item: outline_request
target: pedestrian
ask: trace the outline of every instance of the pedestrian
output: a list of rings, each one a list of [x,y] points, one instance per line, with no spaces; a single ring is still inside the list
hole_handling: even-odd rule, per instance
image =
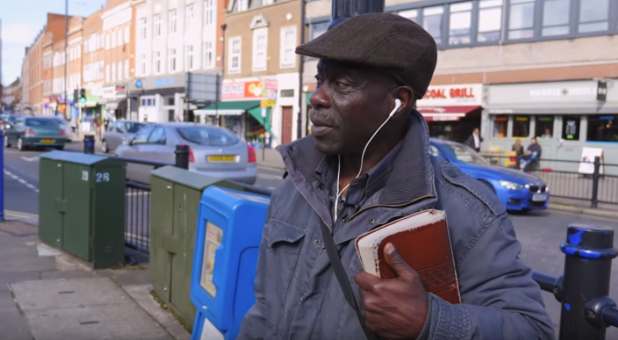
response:
[[[538,141],[538,137],[534,136],[531,140],[531,142],[526,149],[525,153],[521,157],[520,165],[523,171],[528,172],[533,170],[539,166],[540,160],[542,152],[542,148]]]
[[[524,148],[519,138],[517,138],[512,146],[512,150],[515,154],[514,155],[515,162],[515,166],[518,170],[520,167],[520,160],[521,158],[524,154]]]
[[[394,14],[379,13],[362,15],[347,19],[317,38],[295,49],[298,54],[318,58],[317,88],[311,99],[310,119],[313,123],[312,135],[279,148],[287,170],[285,179],[272,195],[268,218],[264,228],[255,282],[255,305],[248,311],[238,339],[361,339],[365,338],[448,339],[549,339],[553,337],[552,325],[544,309],[539,287],[531,278],[531,270],[518,258],[521,248],[504,207],[492,192],[441,158],[429,156],[428,128],[419,112],[414,109],[416,101],[425,95],[436,65],[437,51],[433,38],[416,23]],[[382,279],[364,272],[355,251],[354,238],[393,219],[430,208],[446,210],[463,303],[455,305],[425,291],[416,271],[405,263],[394,248],[386,254],[386,259],[399,275],[393,279]]]
[[[483,142],[483,138],[480,136],[480,132],[479,128],[474,128],[474,129],[472,133],[467,139],[464,143],[475,150],[475,151],[480,152],[481,148],[481,143]]]

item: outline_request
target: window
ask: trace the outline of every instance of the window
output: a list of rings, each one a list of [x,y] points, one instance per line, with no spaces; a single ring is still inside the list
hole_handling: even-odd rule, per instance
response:
[[[169,96],[165,98],[165,100],[168,106],[172,106],[175,105],[175,97],[173,96]]]
[[[604,31],[608,30],[609,0],[580,0],[580,6],[579,19],[578,32],[582,33],[586,33]]]
[[[116,80],[117,69],[117,65],[116,63],[112,63],[111,66],[111,77],[110,81],[115,82]]]
[[[618,113],[613,115],[594,115],[588,116],[588,126],[587,141],[594,141],[618,142]]]
[[[146,67],[147,63],[146,60],[146,56],[145,54],[141,54],[140,59],[140,75],[145,75],[146,73]]]
[[[111,73],[110,66],[111,65],[106,65],[105,70],[106,74],[105,72],[105,80],[106,82],[110,82],[111,80],[111,76],[110,71]]]
[[[161,73],[161,52],[159,51],[155,51],[154,54],[154,59],[155,73]]]
[[[479,3],[478,31],[477,38],[477,42],[495,42],[500,40],[500,36],[502,24],[502,6],[503,0],[481,0]]]
[[[449,44],[452,45],[469,44],[471,41],[470,34],[471,36],[471,18],[472,2],[465,2],[450,5],[449,38]]]
[[[494,117],[494,129],[493,136],[498,138],[502,138],[506,137],[507,133],[508,120],[508,116],[504,115],[499,115]]]
[[[326,32],[330,24],[330,22],[326,21],[321,22],[315,23],[311,25],[311,40],[315,39],[316,38]]]
[[[193,45],[189,45],[187,46],[186,47],[186,59],[187,57],[186,64],[186,69],[188,70],[192,70],[194,67],[194,62]]]
[[[229,47],[229,54],[228,73],[239,73],[241,69],[241,37],[230,38]]]
[[[553,137],[553,132],[554,116],[537,116],[536,119],[535,134],[533,135],[543,138],[549,138]]]
[[[156,127],[149,136],[148,139],[148,143],[151,144],[165,144],[166,142],[166,136],[164,128],[160,127]]]
[[[511,0],[510,5],[510,10],[508,32],[508,39],[521,39],[532,38],[534,33],[533,27],[534,25],[534,14],[535,0]]]
[[[253,51],[252,60],[252,69],[255,71],[265,70],[267,62],[267,32],[268,34],[267,28],[261,28],[253,30],[253,40],[252,53]]]
[[[398,12],[399,15],[413,21],[417,22],[418,20],[418,10],[412,9],[414,10],[406,10]]]
[[[171,10],[170,9],[168,13],[169,29],[169,33],[176,33],[177,31],[176,8]]]
[[[424,9],[423,13],[424,17],[423,22],[423,28],[432,35],[437,44],[441,44],[441,33],[443,13],[443,6],[437,6],[435,7],[429,7]]]
[[[216,21],[215,14],[215,7],[214,0],[205,0],[204,3],[204,14],[205,12],[204,19],[204,24],[205,26],[214,25]]]
[[[148,142],[148,138],[150,134],[153,130],[154,126],[150,125],[146,125],[137,132],[133,140],[132,139],[132,144],[144,144]]]
[[[552,36],[565,35],[569,34],[570,0],[545,0],[543,6],[543,21],[542,36]]]
[[[213,44],[211,41],[207,41],[203,43],[204,47],[204,68],[213,68],[214,66],[214,53]]]
[[[512,136],[515,137],[529,137],[530,135],[530,117],[528,116],[514,116],[513,119],[513,131]]]
[[[130,70],[129,69],[129,62],[130,61],[126,60],[124,62],[124,79],[128,79],[129,77]]]
[[[281,43],[280,58],[280,67],[283,68],[290,67],[294,67],[296,58],[295,52],[296,42],[296,26],[291,26],[289,27],[283,27],[281,30],[281,35],[280,39]]]
[[[154,36],[156,37],[160,37],[161,35],[161,19],[160,14],[156,14],[154,15],[153,16],[153,24]]]
[[[176,70],[177,63],[176,60],[176,49],[169,49],[168,54],[169,52],[169,72],[175,72]]]
[[[235,2],[235,7],[233,11],[246,11],[248,8],[248,0],[238,0],[236,1]]]
[[[261,0],[250,0],[249,8],[254,8],[261,7],[263,5],[263,1]]]
[[[187,4],[186,7],[185,12],[186,10],[186,20],[188,21],[193,20],[194,16],[194,5],[192,2],[191,4]]]
[[[579,140],[580,130],[580,116],[563,116],[563,122],[562,139],[569,141],[575,141]]]
[[[140,30],[140,36],[144,39],[148,38],[147,37],[147,18],[145,17],[141,18],[140,18],[139,22]]]

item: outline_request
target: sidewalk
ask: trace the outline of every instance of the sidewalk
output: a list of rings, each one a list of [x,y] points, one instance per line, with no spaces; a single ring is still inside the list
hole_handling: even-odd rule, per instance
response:
[[[25,339],[47,340],[82,339],[188,339],[189,335],[170,313],[162,309],[149,293],[152,289],[146,267],[127,267],[115,270],[92,270],[79,260],[38,242],[37,227],[20,218],[0,223],[0,322],[1,338],[18,340]]]
[[[284,170],[284,164],[282,159],[279,153],[276,149],[272,148],[266,148],[264,149],[257,149],[256,152],[257,164],[259,167],[271,169],[276,170]]]

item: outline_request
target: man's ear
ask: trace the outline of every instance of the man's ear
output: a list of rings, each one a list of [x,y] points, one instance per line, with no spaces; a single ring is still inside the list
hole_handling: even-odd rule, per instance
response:
[[[416,99],[414,94],[414,90],[408,86],[400,86],[395,89],[394,95],[396,99],[397,97],[401,102],[401,107],[398,112],[408,112],[412,110],[415,106]]]

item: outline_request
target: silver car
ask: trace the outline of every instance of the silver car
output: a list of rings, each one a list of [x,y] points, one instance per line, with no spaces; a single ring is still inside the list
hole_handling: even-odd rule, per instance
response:
[[[125,141],[132,139],[134,135],[140,128],[144,126],[144,123],[122,120],[117,120],[119,121],[110,122],[104,135],[102,139],[101,146],[102,152],[107,153],[113,152],[115,149]]]
[[[194,123],[161,123],[159,124],[149,124],[142,127],[131,140],[119,146],[114,153],[119,157],[145,160],[173,164],[175,160],[175,151],[176,145],[188,145],[190,149],[189,156],[189,170],[202,173],[211,177],[231,179],[254,185],[256,178],[256,157],[254,148],[228,130],[214,126]],[[149,177],[136,178],[128,166],[128,174],[129,178],[146,182]]]

